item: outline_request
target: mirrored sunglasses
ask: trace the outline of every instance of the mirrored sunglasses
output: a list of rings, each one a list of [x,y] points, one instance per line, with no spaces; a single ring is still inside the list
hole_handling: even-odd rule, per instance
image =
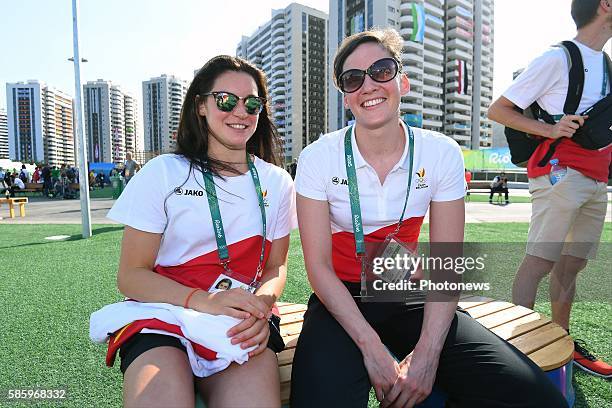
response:
[[[222,91],[217,92],[210,92],[201,95],[204,96],[213,96],[215,100],[217,108],[221,111],[226,112],[230,112],[234,110],[238,104],[241,99],[244,104],[246,112],[252,115],[258,115],[263,109],[265,102],[264,98],[252,95],[249,95],[245,97],[239,97],[233,93]]]

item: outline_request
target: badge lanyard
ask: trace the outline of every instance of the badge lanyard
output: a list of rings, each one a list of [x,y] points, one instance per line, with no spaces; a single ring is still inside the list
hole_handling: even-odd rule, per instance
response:
[[[352,149],[351,134],[353,126],[346,130],[344,141],[345,159],[345,164],[348,178],[349,196],[351,209],[353,230],[356,248],[356,256],[361,262],[361,295],[364,296],[366,291],[365,284],[365,244],[358,186],[353,153]],[[405,201],[403,209],[396,228],[392,235],[397,234],[400,230],[407,205],[411,188],[414,154],[414,136],[411,129],[408,125],[409,162],[408,183]]]
[[[222,218],[220,212],[218,199],[212,173],[206,169],[202,169],[203,177],[211,215],[217,245],[217,249],[220,263],[228,274],[232,275],[229,266],[230,259],[226,241]],[[251,288],[255,289],[262,274],[265,248],[266,234],[266,217],[262,191],[257,170],[247,152],[246,158],[249,170],[254,183],[262,218],[262,246],[258,265],[255,276],[250,284]]]

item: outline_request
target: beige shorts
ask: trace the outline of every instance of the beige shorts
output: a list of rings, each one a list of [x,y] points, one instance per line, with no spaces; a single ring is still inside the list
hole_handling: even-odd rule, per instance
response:
[[[551,185],[548,175],[529,179],[529,190],[532,196],[532,213],[528,236],[527,249],[527,254],[557,262],[562,254],[584,259],[595,259],[605,219],[607,203],[606,183],[594,180],[569,167],[566,176],[555,185]]]

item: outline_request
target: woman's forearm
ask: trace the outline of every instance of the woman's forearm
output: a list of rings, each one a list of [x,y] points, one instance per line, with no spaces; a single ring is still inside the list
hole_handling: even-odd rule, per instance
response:
[[[317,296],[327,309],[343,328],[364,354],[371,345],[380,342],[380,338],[374,330],[365,319],[359,310],[354,299],[344,285],[330,268],[322,265],[312,266],[312,271],[309,270],[309,279],[312,287]]]
[[[118,276],[117,282],[119,291],[124,295],[129,298],[143,302],[167,303],[179,306],[184,306],[185,301],[193,289],[146,268],[141,268],[135,267],[128,270],[121,270]],[[208,298],[208,293],[202,290],[193,293],[190,304],[197,299],[199,304],[205,303],[204,298]]]

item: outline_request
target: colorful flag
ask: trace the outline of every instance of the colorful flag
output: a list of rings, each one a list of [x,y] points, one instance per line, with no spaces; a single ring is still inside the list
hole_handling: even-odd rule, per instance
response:
[[[415,42],[423,43],[424,39],[425,23],[425,12],[423,6],[415,3],[413,3],[412,8],[413,26],[412,31],[411,40]]]

